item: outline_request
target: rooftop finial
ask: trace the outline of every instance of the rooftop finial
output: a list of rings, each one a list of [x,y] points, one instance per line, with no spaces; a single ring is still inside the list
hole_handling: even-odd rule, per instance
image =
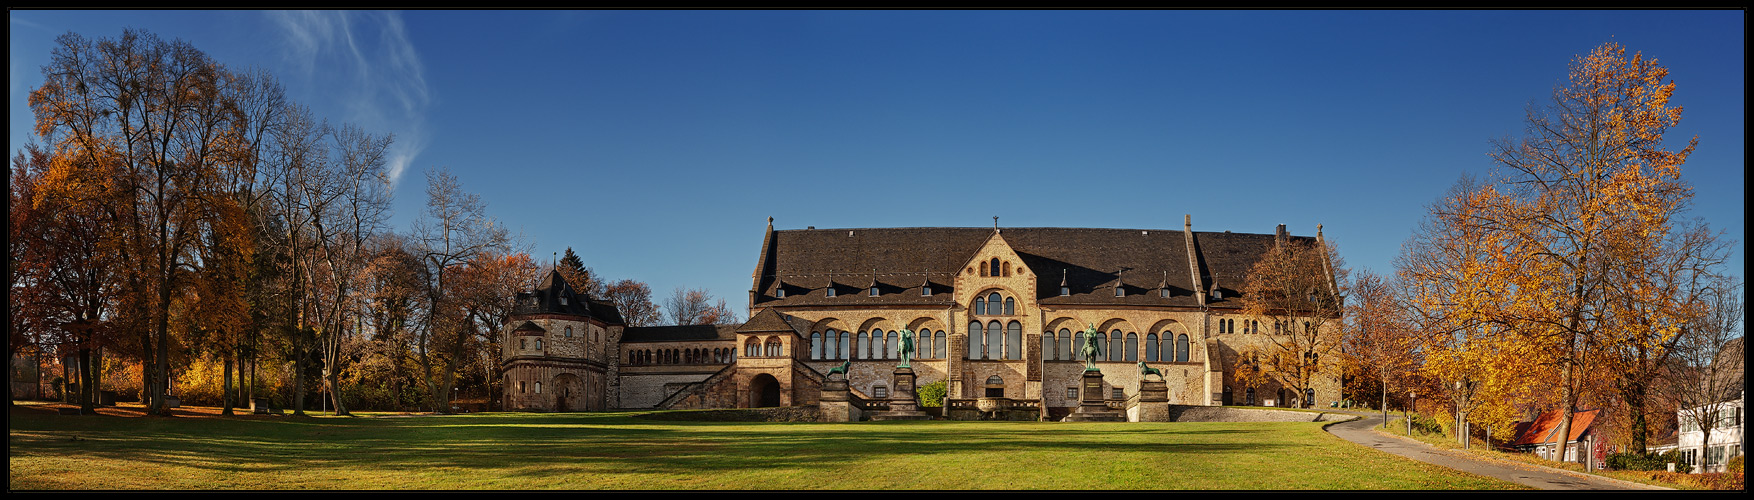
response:
[[[994,225],[995,231],[998,231],[999,227],[998,225],[998,221],[999,217],[997,216],[993,216],[994,221]]]

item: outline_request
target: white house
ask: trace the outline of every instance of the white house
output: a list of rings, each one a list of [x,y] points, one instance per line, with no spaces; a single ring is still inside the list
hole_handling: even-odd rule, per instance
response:
[[[1693,466],[1693,472],[1723,472],[1728,459],[1743,453],[1743,411],[1746,392],[1739,391],[1736,399],[1694,408],[1695,411],[1714,412],[1719,416],[1710,433],[1710,443],[1704,443],[1705,435],[1688,415],[1697,413],[1681,412],[1677,446],[1683,462]]]

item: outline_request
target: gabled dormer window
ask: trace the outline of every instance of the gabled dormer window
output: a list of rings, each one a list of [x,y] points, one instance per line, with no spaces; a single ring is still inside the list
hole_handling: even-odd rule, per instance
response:
[[[932,296],[932,290],[929,285],[924,285],[922,287],[921,296]]]
[[[1169,290],[1166,288],[1161,288],[1160,291],[1160,297],[1163,298],[1169,298],[1170,294]]]
[[[879,297],[879,292],[878,287],[874,286],[869,288],[868,295],[871,297]]]
[[[825,291],[827,297],[836,297],[836,290],[834,286],[828,286]]]
[[[1114,289],[1114,297],[1124,297],[1125,293],[1124,288],[1120,285],[1116,285]]]
[[[1067,286],[1061,286],[1059,291],[1060,296],[1069,296],[1070,292],[1070,288]]]
[[[775,294],[776,298],[785,298],[785,291],[784,287],[776,287]]]
[[[1215,300],[1222,300],[1222,295],[1221,290],[1215,288],[1212,292],[1212,298]]]
[[[560,296],[559,299],[559,304],[563,306],[568,305],[568,298],[564,296]]]

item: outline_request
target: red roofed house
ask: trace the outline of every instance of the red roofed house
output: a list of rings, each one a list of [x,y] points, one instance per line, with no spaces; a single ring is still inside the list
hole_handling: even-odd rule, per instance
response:
[[[1544,458],[1554,459],[1557,437],[1563,422],[1563,412],[1559,410],[1551,410],[1541,413],[1534,421],[1518,423],[1516,427],[1516,439],[1509,444],[1514,449],[1525,452],[1533,452]],[[1605,467],[1606,440],[1596,439],[1595,424],[1600,413],[1600,409],[1574,412],[1569,436],[1563,461],[1572,462],[1582,462],[1578,458],[1579,443],[1592,450],[1597,467]]]

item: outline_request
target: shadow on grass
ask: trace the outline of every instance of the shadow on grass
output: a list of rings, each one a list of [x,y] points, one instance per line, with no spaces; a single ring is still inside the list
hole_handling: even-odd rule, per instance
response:
[[[165,419],[98,416],[63,417],[50,413],[13,411],[9,452],[15,457],[42,455],[81,456],[228,472],[266,473],[324,468],[359,468],[394,473],[421,473],[441,469],[497,469],[496,475],[510,478],[552,475],[554,470],[595,470],[658,474],[678,472],[725,473],[764,469],[812,469],[882,462],[919,455],[949,454],[1052,459],[1091,452],[1192,457],[1293,450],[1304,445],[1286,443],[1283,426],[1190,425],[1171,428],[1148,424],[979,423],[968,422],[774,423],[655,421],[631,418],[628,414],[484,414],[406,418]]]

